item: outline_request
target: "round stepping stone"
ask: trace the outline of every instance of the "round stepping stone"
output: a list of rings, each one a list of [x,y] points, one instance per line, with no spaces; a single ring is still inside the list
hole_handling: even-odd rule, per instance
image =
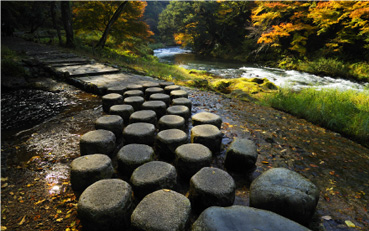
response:
[[[274,168],[268,170],[254,180],[251,185],[250,190],[250,206],[271,211],[281,215],[302,224],[305,224],[309,222],[313,215],[319,199],[319,191],[317,187],[307,179],[296,172],[283,168]]]
[[[190,144],[185,144],[180,146],[175,150],[175,154],[176,158],[175,161],[175,165],[179,174],[187,178],[191,177],[200,170],[204,167],[210,166],[212,158],[212,154],[210,150],[205,146],[201,144],[192,143]]]
[[[111,107],[109,113],[113,115],[118,115],[123,119],[123,123],[126,124],[128,124],[130,115],[135,111],[131,105],[126,105],[122,104],[120,105],[115,105]]]
[[[132,190],[130,185],[125,181],[118,179],[105,179],[96,182],[88,187],[81,195],[78,202],[78,215],[85,230],[124,230],[128,228],[130,223],[130,212],[132,208]]]
[[[165,130],[161,131],[157,134],[155,147],[157,152],[160,156],[161,158],[170,160],[175,158],[173,157],[175,157],[174,153],[177,148],[178,147],[182,145],[187,143],[187,135],[184,131],[177,129],[167,129],[169,130]]]
[[[295,222],[272,212],[244,206],[234,205],[226,208],[214,206],[203,211],[192,226],[192,231],[214,231],[257,230],[270,231],[268,230],[279,231],[308,231],[311,230]]]
[[[124,86],[112,86],[114,87],[109,87],[107,90],[108,95],[110,93],[115,93],[119,94],[123,96],[123,95],[127,88]]]
[[[111,159],[107,155],[101,154],[90,154],[92,155],[87,155],[79,157],[73,160],[71,164],[71,173],[70,177],[73,190],[77,192],[82,192],[90,185],[102,179],[106,179],[111,178],[114,172]]]
[[[132,173],[135,169],[143,164],[154,160],[154,152],[153,148],[147,145],[143,144],[128,144],[121,148],[117,154],[118,170],[125,175],[130,177]]]
[[[188,93],[186,91],[182,90],[174,90],[170,92],[170,95],[172,99],[179,98],[188,98]]]
[[[157,100],[149,100],[151,101],[147,101],[142,104],[142,109],[147,110],[151,110],[155,111],[157,118],[158,119],[159,119],[166,114],[166,110],[167,108],[165,102]]]
[[[99,117],[95,122],[95,128],[97,129],[101,129],[110,131],[114,133],[116,137],[118,137],[122,135],[123,127],[124,127],[123,123],[123,119],[120,116],[116,115],[104,115],[106,116]]]
[[[166,105],[167,108],[170,104],[171,100],[169,95],[161,93],[154,93],[156,94],[152,94],[150,97],[150,100],[156,100],[163,101]]]
[[[169,190],[165,189],[156,191],[146,196],[137,206],[133,212],[131,217],[131,221],[132,227],[136,230],[144,230],[167,231],[182,231],[186,230],[187,225],[191,211],[191,204],[189,200],[184,196],[176,192]]]
[[[158,127],[160,131],[168,129],[177,129],[184,130],[185,128],[185,120],[183,117],[175,115],[165,115],[161,117],[158,122]]]
[[[187,122],[190,116],[190,112],[188,107],[180,105],[176,105],[178,106],[171,106],[167,108],[167,114],[172,115],[177,115],[182,117],[186,120],[184,121]]]
[[[102,98],[102,103],[103,111],[107,113],[108,113],[111,106],[121,104],[123,103],[123,96],[119,94],[115,93],[109,93],[111,94],[104,95]]]
[[[145,99],[148,100],[149,100],[150,96],[153,94],[160,93],[164,93],[164,90],[162,88],[158,87],[150,87],[152,88],[147,88],[145,91]]]
[[[169,82],[165,81],[167,82],[161,82],[159,83],[162,88],[165,88],[166,86],[170,86],[175,84],[173,82]]]
[[[220,151],[221,146],[222,134],[220,130],[215,126],[213,125],[206,124],[204,125],[198,125],[192,128],[191,131],[191,143],[199,143],[204,145],[210,149],[213,153],[219,153]]]
[[[172,105],[174,106],[178,105],[182,105],[188,107],[190,112],[191,112],[192,108],[192,103],[190,99],[186,98],[176,98],[172,100]]]
[[[189,198],[194,208],[200,211],[212,206],[222,206],[224,207],[233,205],[235,197],[235,183],[232,177],[226,172],[220,169],[216,168],[204,167],[194,175],[192,177],[190,181]]]
[[[180,87],[176,85],[172,85],[164,87],[164,90],[166,94],[170,95],[171,91],[178,90],[180,90]]]
[[[145,123],[149,123],[155,125],[156,125],[157,119],[155,111],[151,110],[139,110],[141,111],[137,111],[131,114],[129,121],[130,124],[135,123],[143,122]]]
[[[144,91],[148,88],[156,87],[160,87],[160,84],[155,82],[148,82],[143,84]]]
[[[140,166],[133,171],[130,181],[133,186],[135,194],[138,198],[142,198],[148,194],[157,190],[162,189],[172,189],[176,186],[177,182],[177,173],[175,167],[168,163],[160,161],[151,161]]]
[[[140,96],[130,96],[132,97],[128,97],[124,99],[124,103],[132,106],[136,112],[137,111],[140,110],[142,103],[143,105],[144,99],[144,98]]]
[[[150,146],[154,145],[155,133],[155,127],[153,124],[147,123],[135,123],[128,125],[123,131],[123,137],[126,145],[127,144],[135,143],[142,144],[146,144]]]
[[[135,96],[139,96],[144,97],[143,91],[139,90],[129,90],[125,92],[124,91],[123,97],[125,98]]]
[[[106,130],[98,129],[100,130],[96,130],[88,132],[81,136],[80,143],[80,151],[81,155],[85,155],[98,153],[105,154],[110,154],[114,151],[116,143],[116,138],[113,132]]]
[[[247,172],[255,168],[255,164],[258,156],[257,149],[257,148],[254,142],[248,139],[241,139],[235,138],[227,150],[226,155],[225,162],[225,166],[229,171],[233,171],[242,173]]]
[[[215,125],[219,130],[221,127],[222,121],[221,117],[213,113],[205,112],[201,112],[192,116],[192,120],[193,126],[205,124],[210,124]]]
[[[128,85],[127,86],[127,90],[139,90],[143,91],[143,86],[138,84],[130,84]]]

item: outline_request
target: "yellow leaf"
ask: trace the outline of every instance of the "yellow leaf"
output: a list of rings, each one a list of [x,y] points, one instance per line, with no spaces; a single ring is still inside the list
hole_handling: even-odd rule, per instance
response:
[[[8,180],[8,177],[5,178],[1,177],[1,182],[4,182]]]
[[[348,220],[345,221],[345,222],[348,227],[356,227],[354,223]]]
[[[4,231],[8,229],[4,226],[1,226],[1,231]]]
[[[23,225],[25,223],[26,219],[26,214],[18,224],[19,225]]]
[[[6,184],[2,184],[1,187],[2,188],[6,188],[8,185],[8,183],[4,183]]]
[[[37,205],[42,203],[47,199],[42,199],[44,200],[41,200],[37,202],[34,203],[34,205]]]
[[[63,220],[63,218],[60,218],[55,220],[58,222],[62,222]]]
[[[269,164],[269,162],[267,161],[262,161],[263,164]]]
[[[61,210],[57,210],[58,215],[59,214],[63,212]]]

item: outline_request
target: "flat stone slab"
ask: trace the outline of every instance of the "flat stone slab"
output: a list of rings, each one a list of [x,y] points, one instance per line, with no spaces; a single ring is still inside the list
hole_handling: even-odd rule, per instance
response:
[[[130,84],[128,85],[127,86],[127,90],[138,90],[143,91],[143,86],[140,84]]]
[[[165,115],[161,117],[158,122],[158,127],[160,131],[170,129],[177,129],[184,130],[185,128],[185,120],[183,117],[176,115]]]
[[[165,102],[158,100],[151,100],[144,102],[141,107],[145,110],[153,110],[156,114],[157,119],[159,119],[166,114],[166,111],[167,107],[165,103]]]
[[[156,93],[151,95],[150,96],[150,100],[159,101],[163,101],[166,105],[167,108],[170,104],[171,100],[169,95],[161,93]]]
[[[125,86],[121,86],[117,85],[119,86],[114,86],[107,88],[107,94],[111,93],[115,93],[119,94],[123,96],[123,95],[127,88]]]
[[[116,105],[122,104],[123,102],[123,96],[117,93],[110,93],[108,94],[107,94],[102,97],[102,101],[103,111],[107,113],[109,112],[111,106]]]
[[[123,96],[124,98],[134,96],[139,96],[143,97],[144,95],[143,91],[139,90],[128,90],[124,92]]]
[[[309,231],[309,229],[295,222],[272,212],[249,207],[243,206],[236,205],[228,207],[220,207],[214,206],[204,210],[192,226],[192,231],[246,231],[250,230],[267,231]]]
[[[154,160],[154,152],[153,148],[147,145],[143,144],[128,144],[123,147],[119,150],[117,155],[118,169],[120,172],[129,177],[130,177],[132,173],[135,169],[143,164]]]
[[[149,82],[145,83],[142,85],[145,91],[147,88],[157,87],[160,87],[160,84],[156,82]]]
[[[98,153],[105,154],[109,155],[110,154],[114,151],[116,143],[116,138],[113,132],[106,130],[99,129],[99,130],[90,131],[81,136],[80,141],[80,151],[81,155],[85,155]]]
[[[311,182],[300,174],[285,168],[274,168],[268,170],[254,180],[251,185],[250,190],[250,206],[274,212],[297,222],[302,224],[306,224],[311,220],[318,202],[319,196],[319,189]]]
[[[133,171],[130,181],[133,186],[135,194],[138,198],[142,198],[148,194],[157,190],[162,189],[172,189],[176,187],[177,181],[177,173],[175,167],[168,163],[160,161],[151,161],[140,166]]]
[[[102,64],[97,63],[95,64],[89,64],[73,66],[60,67],[56,67],[55,70],[58,72],[66,73],[68,76],[73,77],[87,75],[98,75],[110,73],[114,73],[119,72],[119,69],[115,68]]]
[[[172,99],[179,98],[188,98],[188,92],[187,92],[183,90],[174,90],[170,92],[170,95]]]
[[[110,107],[109,113],[112,115],[118,115],[123,119],[123,123],[126,124],[128,124],[129,120],[129,118],[134,111],[134,108],[130,105],[121,104],[119,105],[114,105]]]
[[[155,111],[151,110],[139,110],[141,111],[137,111],[133,113],[132,113],[129,119],[129,123],[131,124],[133,123],[137,123],[141,122],[148,123],[155,125],[156,125],[157,119],[157,117]]]
[[[186,229],[191,211],[191,204],[189,200],[184,196],[176,192],[169,190],[165,189],[156,191],[148,195],[138,204],[136,208],[133,212],[131,218],[132,227],[136,230],[171,231],[185,231]]]
[[[132,106],[136,112],[137,111],[140,110],[142,105],[144,102],[144,98],[140,96],[130,96],[132,97],[128,97],[124,99],[124,103]]]
[[[192,177],[190,181],[189,198],[191,201],[193,208],[200,211],[212,206],[229,206],[233,205],[235,197],[235,183],[232,177],[226,172],[220,169],[216,168],[204,167]]]
[[[182,105],[188,107],[190,112],[192,111],[192,103],[190,99],[181,97],[180,98],[176,98],[172,100],[172,104],[173,106]]]
[[[99,117],[95,122],[95,128],[98,129],[102,129],[110,131],[114,133],[116,137],[120,137],[122,135],[123,129],[124,126],[122,117],[121,117],[117,115],[106,115]]]
[[[219,153],[220,151],[221,146],[222,134],[221,132],[216,126],[208,124],[203,124],[205,125],[198,125],[192,128],[191,131],[191,143],[199,143],[204,145],[210,149],[213,153]]]
[[[180,90],[180,87],[176,85],[171,85],[164,87],[164,90],[166,94],[170,95],[171,91],[178,90]]]
[[[43,60],[40,62],[46,65],[53,64],[64,64],[69,63],[67,64],[74,63],[89,63],[90,61],[90,60],[83,58],[77,57],[74,57],[70,58],[63,58],[51,59]]]
[[[164,81],[166,82],[159,82],[160,86],[163,88],[165,88],[167,86],[176,85],[172,82]]]
[[[204,124],[211,124],[215,126],[219,129],[221,129],[222,120],[221,117],[213,113],[205,112],[201,112],[192,116],[192,120],[193,126]]]
[[[84,229],[89,230],[124,230],[128,228],[130,223],[130,213],[132,206],[132,190],[130,185],[125,181],[118,179],[104,179],[96,182],[88,187],[81,195],[78,202],[78,215],[83,225]]]
[[[164,93],[164,89],[163,89],[160,87],[150,87],[152,88],[147,88],[145,91],[145,99],[148,100],[149,100],[149,99],[152,94],[163,93]]]
[[[90,154],[92,155],[87,155],[79,157],[73,160],[71,164],[71,173],[70,177],[71,179],[72,189],[77,192],[81,192],[85,189],[90,185],[102,179],[106,179],[111,178],[114,172],[111,159],[107,155],[101,154]]]
[[[177,115],[182,117],[186,120],[184,121],[187,122],[190,116],[190,112],[188,107],[181,105],[177,105],[175,106],[171,106],[167,108],[167,114],[172,115]]]
[[[128,125],[123,131],[123,137],[126,144],[138,143],[139,144],[146,144],[150,146],[154,145],[155,133],[155,127],[153,124],[147,123],[135,123]]]
[[[156,141],[155,145],[157,153],[158,153],[161,158],[169,160],[174,159],[175,155],[174,153],[177,148],[178,147],[182,145],[187,143],[187,135],[184,131],[177,129],[167,129],[169,130],[164,130],[159,132],[156,137]]]
[[[235,138],[227,150],[226,155],[225,162],[225,166],[227,170],[239,172],[243,173],[248,172],[253,169],[255,168],[255,164],[257,160],[258,155],[257,151],[257,147],[254,142],[248,139],[243,139]]]

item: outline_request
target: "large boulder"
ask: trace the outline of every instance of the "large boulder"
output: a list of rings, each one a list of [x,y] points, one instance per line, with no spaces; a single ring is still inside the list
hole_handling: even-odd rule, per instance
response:
[[[304,177],[297,173],[284,168],[274,168],[265,172],[253,181],[250,188],[250,206],[275,212],[290,219],[298,222],[302,224],[305,224],[309,222],[313,215],[319,199],[319,190],[314,184]]]
[[[236,205],[229,207],[211,207],[202,212],[192,227],[192,231],[257,231],[308,231],[309,229],[295,222],[272,212],[249,207],[243,206]]]

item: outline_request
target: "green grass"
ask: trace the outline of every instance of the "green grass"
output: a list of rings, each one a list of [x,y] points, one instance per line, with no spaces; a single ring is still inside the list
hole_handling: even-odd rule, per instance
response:
[[[273,107],[287,112],[296,116],[304,118],[313,123],[318,124],[333,131],[340,133],[353,139],[367,146],[369,143],[369,91],[358,92],[350,90],[344,91],[340,91],[331,89],[321,90],[311,88],[296,92],[289,89],[282,89],[275,94],[270,94],[263,100],[269,105]]]

